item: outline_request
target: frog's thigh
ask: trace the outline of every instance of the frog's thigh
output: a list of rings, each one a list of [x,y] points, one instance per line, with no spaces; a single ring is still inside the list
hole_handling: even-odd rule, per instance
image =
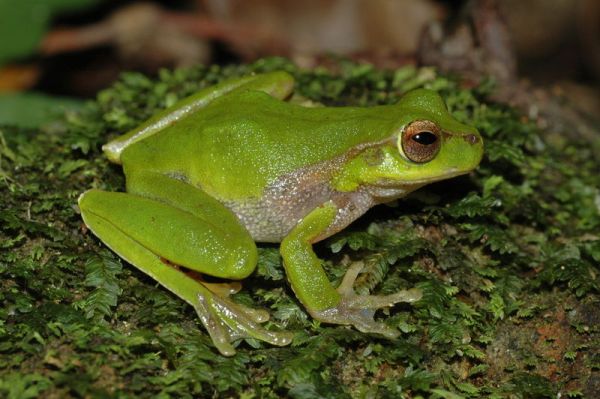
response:
[[[80,206],[85,223],[111,249],[128,262],[134,265],[190,304],[196,306],[199,294],[210,296],[210,292],[196,280],[188,277],[178,269],[166,265],[162,259],[154,253],[150,251],[118,228],[111,222],[101,217],[97,217],[93,210],[89,210],[88,201],[97,201],[96,193],[88,191],[81,196]]]
[[[194,203],[195,198],[183,197],[184,208],[180,208],[153,198],[127,193],[119,193],[90,190],[83,195],[79,203],[84,220],[93,232],[120,255],[144,271],[145,265],[131,258],[138,254],[128,254],[129,246],[122,243],[124,237],[159,257],[181,266],[217,277],[239,279],[244,278],[253,271],[257,260],[257,252],[255,244],[247,231],[236,221],[224,216],[226,209],[215,209],[215,204],[210,202]],[[199,211],[192,212],[184,207],[192,205]],[[173,193],[182,194],[180,190]]]

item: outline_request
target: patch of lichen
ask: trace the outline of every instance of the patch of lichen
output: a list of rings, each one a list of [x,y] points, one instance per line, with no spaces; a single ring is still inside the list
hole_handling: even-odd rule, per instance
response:
[[[267,59],[247,66],[205,67],[161,72],[155,80],[136,73],[126,74],[87,107],[39,130],[0,127],[0,300],[0,396],[12,398],[45,397],[155,397],[399,397],[554,397],[558,392],[573,397],[593,397],[600,366],[599,338],[600,208],[600,143],[566,141],[536,126],[506,106],[487,100],[493,85],[487,83],[471,89],[461,87],[458,81],[426,68],[380,71],[368,66],[339,61],[329,70],[302,71],[284,59]],[[218,356],[192,309],[109,251],[83,227],[75,206],[77,196],[88,187],[123,190],[122,172],[104,159],[98,147],[113,135],[119,134],[182,97],[231,76],[285,68],[297,78],[297,93],[310,100],[336,105],[366,105],[395,102],[407,90],[424,86],[441,92],[455,117],[480,129],[486,142],[486,156],[480,168],[470,175],[427,187],[393,207],[378,207],[343,232],[316,247],[332,280],[340,279],[349,260],[362,260],[366,267],[355,289],[385,293],[418,285],[425,295],[415,306],[397,306],[381,316],[403,332],[401,339],[390,341],[340,326],[320,325],[308,317],[285,282],[276,247],[261,247],[259,267],[237,296],[238,301],[271,309],[273,327],[296,331],[293,346],[278,349],[256,342],[241,343],[234,358]]]

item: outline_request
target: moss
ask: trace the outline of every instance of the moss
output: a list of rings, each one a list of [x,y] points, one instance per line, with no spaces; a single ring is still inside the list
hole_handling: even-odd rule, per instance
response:
[[[598,397],[599,348],[600,176],[598,172],[600,142],[551,141],[552,131],[544,131],[506,106],[488,101],[492,83],[466,89],[457,81],[426,68],[385,71],[340,60],[334,73],[323,69],[303,71],[284,59],[266,59],[246,66],[206,67],[161,72],[155,80],[136,73],[128,73],[84,108],[40,129],[0,128],[0,300],[0,396],[12,398],[53,397],[313,397],[553,397],[559,392],[574,397]],[[124,182],[119,168],[106,162],[98,147],[110,137],[128,129],[182,97],[228,77],[283,68],[296,76],[298,94],[311,100],[336,105],[364,105],[395,102],[406,90],[424,86],[441,92],[455,117],[480,129],[486,140],[486,156],[480,168],[470,175],[426,187],[392,208],[378,206],[345,231],[316,246],[332,280],[340,280],[348,259],[362,259],[367,266],[356,290],[386,293],[417,285],[425,295],[415,306],[397,306],[382,315],[403,333],[401,339],[390,341],[340,326],[320,325],[307,316],[284,281],[280,259],[274,247],[261,247],[259,266],[238,297],[240,301],[270,308],[275,326],[297,331],[292,347],[276,348],[253,341],[241,344],[234,358],[219,357],[191,308],[104,248],[84,227],[74,207],[78,194],[91,187],[122,191]]]

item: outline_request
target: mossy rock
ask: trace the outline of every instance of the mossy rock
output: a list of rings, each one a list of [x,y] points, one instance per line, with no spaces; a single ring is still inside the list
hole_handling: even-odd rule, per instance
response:
[[[459,81],[426,68],[385,71],[340,60],[333,72],[323,69],[304,71],[283,59],[274,58],[243,66],[195,68],[161,72],[156,80],[130,72],[83,109],[67,113],[63,119],[39,129],[0,127],[0,300],[0,396],[11,398],[56,397],[375,397],[430,397],[434,398],[509,397],[596,397],[599,376],[600,206],[600,142],[560,141],[505,105],[490,102],[491,81],[473,88],[463,88]],[[220,357],[191,308],[109,251],[83,226],[75,206],[78,195],[90,187],[123,191],[124,182],[120,169],[104,160],[99,145],[188,94],[229,77],[279,69],[287,70],[297,78],[297,93],[308,100],[334,105],[367,105],[392,103],[411,88],[426,87],[441,92],[455,118],[479,128],[485,138],[486,156],[480,167],[470,175],[426,187],[392,207],[377,207],[343,232],[316,246],[332,281],[340,281],[348,258],[363,260],[367,266],[356,290],[387,293],[418,285],[425,297],[413,306],[397,306],[382,317],[403,333],[400,339],[392,341],[339,326],[320,325],[307,316],[286,284],[276,246],[261,246],[259,266],[236,299],[242,303],[270,308],[273,327],[296,331],[293,345],[278,349],[255,341],[241,342],[236,357]]]

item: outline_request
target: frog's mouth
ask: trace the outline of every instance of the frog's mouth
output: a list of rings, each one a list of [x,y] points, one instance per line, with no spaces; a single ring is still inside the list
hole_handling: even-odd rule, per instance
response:
[[[471,171],[454,170],[446,174],[437,176],[435,178],[415,180],[408,182],[404,181],[400,185],[397,180],[389,179],[384,179],[380,180],[375,183],[369,184],[366,188],[370,195],[375,198],[379,202],[386,202],[403,197],[416,190],[428,184],[466,174],[467,174]]]
[[[399,184],[399,180],[391,178],[384,178],[380,179],[374,183],[369,184],[369,185],[379,189],[388,189],[401,188],[413,191],[427,184],[467,174],[471,172],[471,170],[461,170],[457,168],[453,168],[448,170],[446,173],[438,175],[434,177],[428,178],[409,180],[404,180]]]

